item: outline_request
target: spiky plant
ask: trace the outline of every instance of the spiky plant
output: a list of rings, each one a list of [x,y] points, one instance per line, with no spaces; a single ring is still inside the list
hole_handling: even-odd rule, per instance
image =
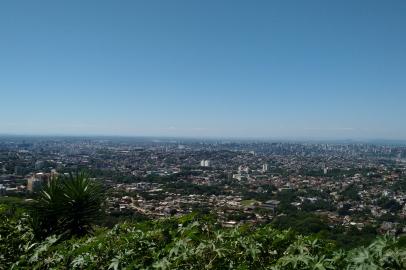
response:
[[[44,237],[53,234],[65,234],[69,236],[76,235],[81,236],[92,231],[92,226],[102,214],[101,206],[103,201],[103,194],[100,185],[90,179],[88,174],[82,172],[65,176],[65,175],[51,180],[49,185],[42,190],[37,198],[37,202],[34,208],[33,220],[36,220],[35,224],[38,226],[35,230],[40,232],[40,237]]]

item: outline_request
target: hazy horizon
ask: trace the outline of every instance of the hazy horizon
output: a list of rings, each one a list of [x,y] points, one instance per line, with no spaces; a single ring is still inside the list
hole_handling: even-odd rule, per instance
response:
[[[0,109],[0,134],[88,136],[131,136],[214,138],[247,138],[301,140],[406,140],[406,27],[406,1],[399,1],[259,1],[130,1],[12,1],[0,3],[0,34],[3,40],[0,44],[0,95],[2,102]]]
[[[48,133],[50,134],[20,133],[19,134],[13,133],[0,133],[0,138],[26,138],[28,139],[33,138],[56,139],[60,138],[93,139],[133,139],[135,140],[140,139],[149,141],[152,140],[168,140],[190,141],[188,140],[197,141],[214,141],[245,142],[243,141],[252,142],[280,142],[303,143],[321,143],[346,144],[359,143],[388,145],[386,144],[395,145],[406,145],[406,139],[400,139],[370,138],[333,138],[311,137],[242,137],[220,136],[187,136],[143,135],[126,135],[104,134],[56,134]]]

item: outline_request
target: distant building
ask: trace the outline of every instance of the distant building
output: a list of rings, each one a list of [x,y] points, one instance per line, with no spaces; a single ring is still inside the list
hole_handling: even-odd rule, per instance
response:
[[[239,181],[247,180],[247,176],[245,175],[243,175],[239,173],[237,174],[233,174],[232,178]]]
[[[59,173],[54,169],[52,169],[50,175],[50,180],[57,178],[59,175]]]
[[[280,201],[276,200],[269,200],[267,201],[262,205],[263,207],[271,210],[275,213],[276,210],[280,203]]]
[[[248,166],[240,165],[238,168],[238,173],[244,173],[248,174],[249,172],[249,168]]]
[[[202,167],[210,167],[211,163],[210,164],[210,160],[201,160],[200,165]]]
[[[43,180],[34,176],[27,179],[27,191],[31,192],[39,192],[37,191],[41,190],[43,184]]]
[[[268,164],[263,164],[262,167],[262,172],[267,172],[268,170]]]

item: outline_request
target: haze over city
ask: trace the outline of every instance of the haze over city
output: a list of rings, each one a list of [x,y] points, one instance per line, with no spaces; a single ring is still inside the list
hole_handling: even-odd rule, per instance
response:
[[[0,5],[0,69],[1,79],[0,134],[164,136],[277,138],[298,139],[406,139],[405,115],[406,81],[406,1],[400,1],[313,1],[256,1],[254,5],[248,1],[122,1],[118,4],[111,1],[3,1]]]

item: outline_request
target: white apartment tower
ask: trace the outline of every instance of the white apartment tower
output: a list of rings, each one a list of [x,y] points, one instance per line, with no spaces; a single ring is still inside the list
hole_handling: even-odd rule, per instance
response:
[[[201,160],[200,162],[200,166],[203,167],[210,167],[211,163],[210,160]]]

